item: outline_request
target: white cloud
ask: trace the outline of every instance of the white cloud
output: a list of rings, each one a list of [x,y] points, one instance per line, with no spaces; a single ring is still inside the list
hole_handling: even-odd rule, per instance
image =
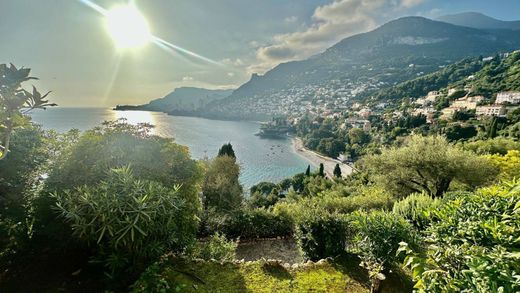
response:
[[[298,19],[298,17],[294,16],[289,16],[291,17],[286,17],[284,20],[284,22],[289,23],[295,23]]]
[[[235,67],[242,67],[245,65],[243,61],[239,58],[234,59],[228,58],[224,58],[226,59],[223,59],[219,62],[222,64]]]
[[[228,72],[227,75],[230,77],[234,77],[235,75],[236,74],[232,72]]]
[[[282,62],[293,60],[303,59],[320,52],[346,37],[373,29],[378,25],[381,17],[392,18],[411,8],[420,4],[428,0],[336,0],[333,2],[316,8],[312,17],[312,23],[304,29],[300,31],[292,33],[277,35],[273,38],[272,44],[258,48],[256,55],[257,63],[248,68],[250,72],[257,72],[262,73]]]

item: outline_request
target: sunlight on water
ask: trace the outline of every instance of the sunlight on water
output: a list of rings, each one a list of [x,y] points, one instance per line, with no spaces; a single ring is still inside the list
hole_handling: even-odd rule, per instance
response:
[[[139,123],[146,123],[151,124],[155,126],[157,125],[157,121],[155,116],[154,113],[146,111],[112,111],[113,115],[114,115],[113,120],[122,119],[126,119],[127,123],[134,125],[138,124]],[[155,134],[155,129],[151,132]]]

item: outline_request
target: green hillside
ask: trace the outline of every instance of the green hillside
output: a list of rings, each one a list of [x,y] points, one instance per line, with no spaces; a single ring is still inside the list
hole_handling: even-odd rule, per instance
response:
[[[470,89],[473,95],[482,95],[491,98],[499,91],[520,90],[520,52],[517,51],[504,58],[496,56],[491,60],[485,61],[481,58],[469,58],[448,66],[438,71],[413,80],[404,82],[388,89],[382,90],[370,97],[371,100],[382,101],[395,101],[405,98],[418,98],[425,95],[430,91],[442,90],[451,87],[451,88]]]

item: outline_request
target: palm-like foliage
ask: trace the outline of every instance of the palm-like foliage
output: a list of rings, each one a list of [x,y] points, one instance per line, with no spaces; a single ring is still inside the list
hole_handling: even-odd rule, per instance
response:
[[[50,92],[42,95],[33,85],[31,92],[22,88],[22,83],[32,80],[36,80],[37,78],[29,76],[31,70],[23,67],[19,69],[12,64],[8,65],[4,64],[0,64],[0,130],[1,134],[0,141],[0,160],[6,157],[9,150],[10,139],[13,129],[22,125],[27,122],[25,114],[35,109],[44,109],[51,106],[56,106],[56,104],[51,103],[46,99]]]

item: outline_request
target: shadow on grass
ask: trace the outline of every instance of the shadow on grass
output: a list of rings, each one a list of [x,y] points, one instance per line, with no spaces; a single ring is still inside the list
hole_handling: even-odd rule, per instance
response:
[[[370,288],[370,282],[367,271],[360,266],[360,260],[357,255],[345,252],[341,255],[335,258],[333,264],[334,268],[339,271],[368,288]]]
[[[163,280],[167,282],[173,290],[181,292],[246,292],[247,288],[242,274],[238,265],[231,263],[222,264],[215,262],[196,262],[174,257],[170,257],[167,261],[162,264],[159,274],[153,274],[151,279],[142,278],[138,282],[145,286],[137,286],[137,292],[146,292],[153,288],[158,281]]]
[[[267,262],[262,265],[262,269],[264,273],[273,277],[280,280],[289,280],[293,279],[293,278],[289,271],[285,268],[279,263],[269,263]]]
[[[370,281],[368,277],[368,272],[360,266],[360,260],[358,256],[354,254],[345,253],[344,254],[335,258],[333,264],[336,269],[347,275],[369,289],[370,287]],[[386,279],[381,284],[377,292],[399,293],[402,292],[413,292],[413,283],[409,276],[400,268],[392,268],[391,271],[384,272]]]

